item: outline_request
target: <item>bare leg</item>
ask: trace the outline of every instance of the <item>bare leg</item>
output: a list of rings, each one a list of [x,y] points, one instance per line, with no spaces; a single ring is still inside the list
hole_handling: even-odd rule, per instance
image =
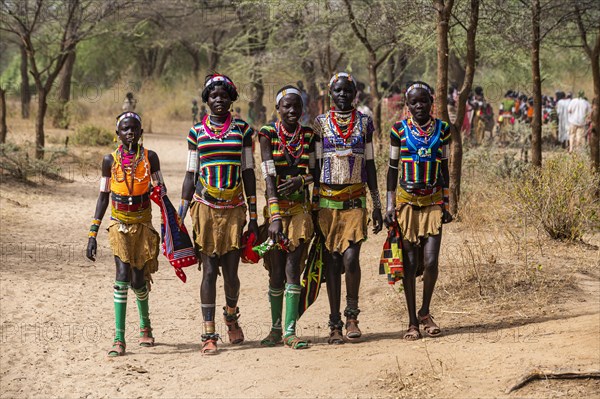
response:
[[[409,316],[409,326],[417,326],[419,325],[416,313],[416,271],[419,259],[419,247],[415,244],[411,243],[406,240],[402,240],[402,251],[404,267],[403,285]]]
[[[220,263],[222,267],[224,282],[224,286],[227,306],[234,309],[237,305],[240,287],[240,283],[238,275],[238,271],[240,256],[240,250],[233,250],[228,252],[220,257]]]
[[[301,267],[300,262],[305,245],[304,241],[301,241],[297,248],[292,252],[288,253],[285,260],[285,266],[286,282],[289,284],[300,285],[301,273]]]
[[[342,333],[343,322],[341,320],[340,306],[341,296],[341,271],[343,261],[342,256],[338,253],[331,254],[327,249],[323,250],[324,263],[326,266],[326,283],[330,307],[329,324],[330,329],[329,344],[340,344],[344,343]]]
[[[240,256],[240,250],[232,250],[220,257],[220,261],[222,266],[224,282],[224,286],[227,306],[224,309],[224,313],[225,323],[228,328],[229,341],[233,344],[241,344],[244,340],[243,332],[237,321],[239,317],[239,310],[237,307],[238,298],[239,298],[240,283],[238,275],[238,271]]]
[[[360,312],[358,307],[359,295],[359,291],[361,279],[361,272],[359,260],[360,254],[361,242],[349,245],[351,246],[343,253],[343,262],[346,273],[346,277],[347,305],[344,312],[346,319],[346,338],[350,341],[358,340],[363,335],[358,327],[358,316]]]
[[[326,283],[330,307],[330,321],[337,322],[341,320],[340,308],[341,294],[341,279],[342,257],[339,253],[329,253],[325,248],[323,252],[324,261],[326,268]]]
[[[200,290],[202,313],[205,324],[205,332],[208,334],[215,332],[214,325],[216,301],[216,283],[218,275],[218,267],[219,261],[218,257],[212,257],[202,254],[202,264],[203,276]]]
[[[439,255],[442,238],[442,231],[440,228],[440,233],[437,235],[428,237],[427,239],[423,240],[422,248],[424,269],[423,280],[423,302],[420,310],[419,311],[419,315],[423,316],[429,314],[429,309],[433,293],[438,277],[438,271]]]

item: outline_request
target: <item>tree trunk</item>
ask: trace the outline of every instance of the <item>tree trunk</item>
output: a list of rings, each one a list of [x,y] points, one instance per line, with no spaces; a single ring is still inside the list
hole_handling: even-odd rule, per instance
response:
[[[201,64],[200,53],[198,52],[189,52],[189,53],[192,58],[193,64],[192,69],[194,78],[197,80],[199,79],[200,68]]]
[[[265,124],[267,116],[263,110],[264,102],[263,104],[264,92],[264,85],[261,72],[256,68],[255,68],[252,74],[253,76],[252,82],[255,92],[255,97],[251,100],[254,104],[254,108],[256,116],[255,124],[259,127]]]
[[[215,73],[217,70],[219,64],[220,58],[220,54],[219,54],[217,49],[216,49],[211,46],[208,50],[208,69],[209,73]]]
[[[72,76],[76,57],[76,52],[74,51],[67,54],[61,73],[58,90],[58,101],[57,106],[54,112],[52,112],[52,126],[56,128],[68,129],[70,122],[70,117],[67,105],[70,100]]]
[[[380,147],[382,144],[380,140],[382,136],[381,127],[381,104],[380,95],[378,89],[377,68],[377,64],[376,55],[372,53],[371,58],[368,67],[369,75],[369,79],[371,99],[371,105],[373,108],[373,122],[375,130],[376,138],[379,142]]]
[[[66,58],[65,63],[61,72],[61,77],[59,83],[59,101],[66,103],[70,101],[71,87],[72,78],[76,57],[76,51],[73,51],[68,54]]]
[[[305,87],[307,91],[309,100],[308,109],[311,122],[319,113],[317,100],[319,93],[316,83],[316,71],[313,60],[305,59],[302,63],[302,67],[304,75]]]
[[[7,133],[6,114],[6,99],[5,95],[6,91],[0,87],[0,144],[5,144],[6,140]]]
[[[387,81],[388,85],[389,85],[387,89],[389,93],[390,87],[394,82],[396,78],[396,64],[395,57],[392,56],[388,58],[387,63]]]
[[[396,78],[394,84],[395,82],[400,89],[402,83],[404,79],[405,72],[408,62],[408,57],[406,52],[405,49],[401,49],[397,57],[396,72]]]
[[[162,75],[165,69],[166,64],[172,52],[172,48],[167,48],[162,51],[158,49],[158,57],[157,55],[158,62],[156,63],[156,67],[153,72],[153,77],[159,79]]]
[[[459,146],[455,143],[453,149],[460,152],[454,155],[460,158],[453,162],[453,166],[459,172],[458,176],[451,176],[449,184],[450,198],[450,212],[455,216],[458,209],[458,201],[460,194],[460,172],[462,164],[462,143],[459,130],[450,122],[450,117],[448,114],[448,99],[446,95],[448,91],[448,34],[450,17],[450,13],[454,4],[454,0],[448,0],[445,4],[443,0],[435,0],[435,7],[437,11],[437,23],[436,27],[438,52],[437,53],[437,78],[435,102],[437,117],[449,123],[450,125],[451,143],[457,141]],[[452,161],[453,154],[451,152],[450,157],[450,161]]]
[[[451,50],[449,54],[449,64],[448,77],[449,81],[452,85],[456,85],[457,88],[465,79],[466,73],[466,69],[463,67],[461,58],[458,56],[455,50]]]
[[[192,59],[192,70],[194,78],[197,80],[199,79],[199,75],[201,63],[201,56],[200,51],[197,47],[183,38],[180,42],[182,46],[191,57]]]
[[[446,8],[444,4],[444,0],[435,0],[435,5],[437,12],[437,23],[436,27],[437,41],[437,77],[435,103],[437,117],[450,123],[447,104],[447,98],[446,94],[448,90],[448,57],[449,51],[448,40],[449,22],[450,12]],[[454,1],[450,1],[450,10]]]
[[[36,144],[35,157],[40,160],[44,158],[45,137],[44,130],[44,119],[46,114],[47,108],[47,91],[40,85],[36,85],[38,94],[38,110],[36,118]]]
[[[21,58],[20,68],[21,82],[20,92],[21,96],[21,114],[23,119],[28,119],[30,112],[30,107],[31,95],[29,85],[28,62],[28,56],[24,45],[20,44]]]
[[[532,76],[533,83],[532,92],[533,90],[534,112],[533,119],[531,123],[532,129],[531,146],[532,144],[532,164],[539,167],[542,166],[542,105],[540,61],[540,19],[541,9],[540,0],[532,0],[532,31],[531,54]]]
[[[592,107],[592,131],[589,142],[590,146],[590,153],[592,166],[596,171],[600,173],[600,58],[600,51],[596,51],[591,60],[595,99],[595,106]],[[600,34],[597,38],[598,44],[596,45],[596,49],[600,49]]]
[[[450,145],[449,171],[450,179],[449,189],[450,193],[449,203],[450,211],[453,215],[457,214],[461,191],[463,148],[462,137],[462,126],[466,109],[466,104],[471,91],[475,72],[476,54],[476,41],[479,13],[480,0],[471,0],[470,5],[469,24],[467,30],[466,46],[467,46],[466,60],[464,77],[458,99],[457,118],[451,131],[452,137]],[[447,98],[446,93],[442,93],[444,97]]]

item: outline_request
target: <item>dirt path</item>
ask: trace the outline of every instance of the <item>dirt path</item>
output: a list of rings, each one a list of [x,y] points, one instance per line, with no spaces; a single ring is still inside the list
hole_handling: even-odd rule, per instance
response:
[[[299,322],[300,335],[312,340],[312,349],[297,352],[281,347],[265,349],[257,345],[269,330],[269,309],[266,295],[267,275],[262,265],[243,265],[239,268],[242,287],[240,306],[247,342],[239,347],[221,344],[219,357],[202,357],[199,352],[201,325],[199,298],[200,272],[188,270],[188,283],[182,284],[162,256],[151,295],[151,313],[158,345],[154,348],[136,347],[137,309],[130,293],[127,318],[128,356],[107,360],[105,356],[113,335],[112,285],[114,277],[114,265],[104,230],[99,234],[99,259],[94,265],[84,258],[87,231],[97,196],[97,181],[94,173],[74,173],[75,183],[49,184],[32,188],[0,186],[1,227],[0,306],[0,397],[394,397],[405,396],[478,398],[507,396],[503,392],[516,378],[534,367],[600,369],[600,280],[582,275],[580,279],[582,290],[567,303],[529,314],[516,311],[513,322],[488,322],[486,315],[448,306],[434,298],[433,309],[445,333],[443,337],[410,343],[400,340],[407,323],[402,297],[376,273],[383,235],[369,237],[362,251],[361,324],[365,338],[364,343],[334,347],[326,344],[328,306],[325,291]],[[171,199],[179,198],[186,147],[182,137],[156,134],[146,136],[146,145],[158,152]],[[509,396],[546,397],[577,393],[590,398],[600,392],[599,381],[534,383]],[[460,245],[461,238],[450,224],[443,241]],[[223,290],[219,287],[217,304],[224,303]],[[160,225],[159,214],[155,212],[154,225]],[[392,312],[390,303],[398,304]]]

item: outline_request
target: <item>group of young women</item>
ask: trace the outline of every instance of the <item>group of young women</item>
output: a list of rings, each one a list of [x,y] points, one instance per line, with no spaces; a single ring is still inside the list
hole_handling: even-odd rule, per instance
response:
[[[423,82],[413,83],[406,91],[409,118],[396,123],[391,130],[386,209],[382,216],[373,145],[374,127],[371,118],[355,110],[356,81],[350,74],[341,72],[333,76],[328,85],[333,106],[330,111],[316,118],[312,128],[300,124],[303,107],[301,92],[294,86],[285,86],[277,93],[275,104],[279,117],[277,122],[262,127],[258,133],[262,161],[260,167],[266,188],[265,222],[268,236],[275,243],[286,241],[285,249],[275,245],[264,258],[269,274],[268,292],[272,323],[270,333],[259,343],[263,346],[285,345],[295,349],[306,349],[310,343],[295,334],[302,286],[301,276],[307,248],[313,234],[321,234],[324,243],[323,264],[329,302],[329,344],[360,341],[362,334],[359,325],[360,251],[362,242],[367,238],[367,187],[371,197],[373,230],[376,235],[384,225],[401,231],[404,268],[403,284],[409,313],[409,327],[403,337],[408,340],[420,339],[420,324],[430,337],[442,333],[428,311],[437,276],[442,224],[452,220],[447,210],[448,171],[446,149],[450,137],[448,124],[431,117],[432,89]],[[237,276],[247,212],[249,217],[247,230],[253,238],[259,236],[258,215],[251,127],[241,119],[233,118],[230,109],[239,96],[236,87],[228,76],[216,74],[206,78],[202,96],[210,111],[188,134],[188,160],[178,215],[183,220],[190,212],[193,228],[193,240],[203,273],[200,294],[204,328],[201,346],[202,354],[216,354],[219,337],[215,330],[217,276],[222,273],[225,293],[224,320],[231,345],[243,343],[244,335],[238,320],[240,282]],[[131,111],[117,116],[117,135],[122,144],[103,160],[100,192],[89,236],[87,257],[94,261],[96,253],[96,236],[110,198],[112,202],[109,238],[116,264],[114,295],[116,335],[108,356],[119,356],[125,353],[125,316],[128,286],[136,295],[140,319],[140,346],[154,345],[148,307],[150,274],[156,270],[160,240],[151,223],[149,195],[153,186],[164,185],[157,154],[142,147],[141,117]],[[422,273],[424,282],[423,301],[420,311],[416,310],[416,276]],[[345,274],[346,302],[342,320],[341,307],[341,274]],[[285,317],[281,316],[285,297]]]

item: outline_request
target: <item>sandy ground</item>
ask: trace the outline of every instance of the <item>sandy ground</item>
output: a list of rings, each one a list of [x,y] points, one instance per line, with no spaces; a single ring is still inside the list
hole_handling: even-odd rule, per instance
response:
[[[570,300],[536,315],[514,311],[514,322],[497,321],[435,299],[431,309],[444,331],[443,337],[406,343],[400,338],[407,325],[403,298],[378,275],[378,260],[384,235],[370,236],[362,250],[361,325],[364,335],[363,343],[332,346],[326,344],[328,310],[326,290],[298,323],[300,335],[313,341],[310,349],[296,352],[284,347],[260,348],[258,343],[269,331],[269,307],[267,297],[267,274],[262,265],[241,265],[241,321],[247,340],[242,346],[232,347],[225,337],[217,357],[203,357],[199,351],[201,320],[199,301],[200,272],[187,268],[188,283],[182,284],[162,255],[150,298],[151,315],[157,344],[153,349],[136,346],[138,319],[134,296],[130,291],[127,319],[127,356],[108,360],[105,354],[112,340],[114,325],[112,294],[114,266],[104,229],[99,235],[99,255],[96,264],[84,258],[89,223],[96,203],[98,170],[73,167],[62,171],[75,182],[30,186],[2,184],[0,188],[1,223],[0,310],[0,397],[7,397],[361,397],[557,397],[564,396],[599,397],[599,380],[535,382],[508,396],[504,391],[522,374],[537,366],[553,369],[600,369],[600,284],[597,277],[578,276],[579,291]],[[187,148],[181,135],[153,134],[146,136],[146,146],[157,151],[171,199],[179,199]],[[443,245],[462,243],[457,225],[447,225]],[[218,306],[224,305],[223,282],[219,280]],[[154,211],[154,226],[160,226],[160,214]],[[217,328],[226,336],[222,323]],[[440,278],[444,278],[444,259]]]

